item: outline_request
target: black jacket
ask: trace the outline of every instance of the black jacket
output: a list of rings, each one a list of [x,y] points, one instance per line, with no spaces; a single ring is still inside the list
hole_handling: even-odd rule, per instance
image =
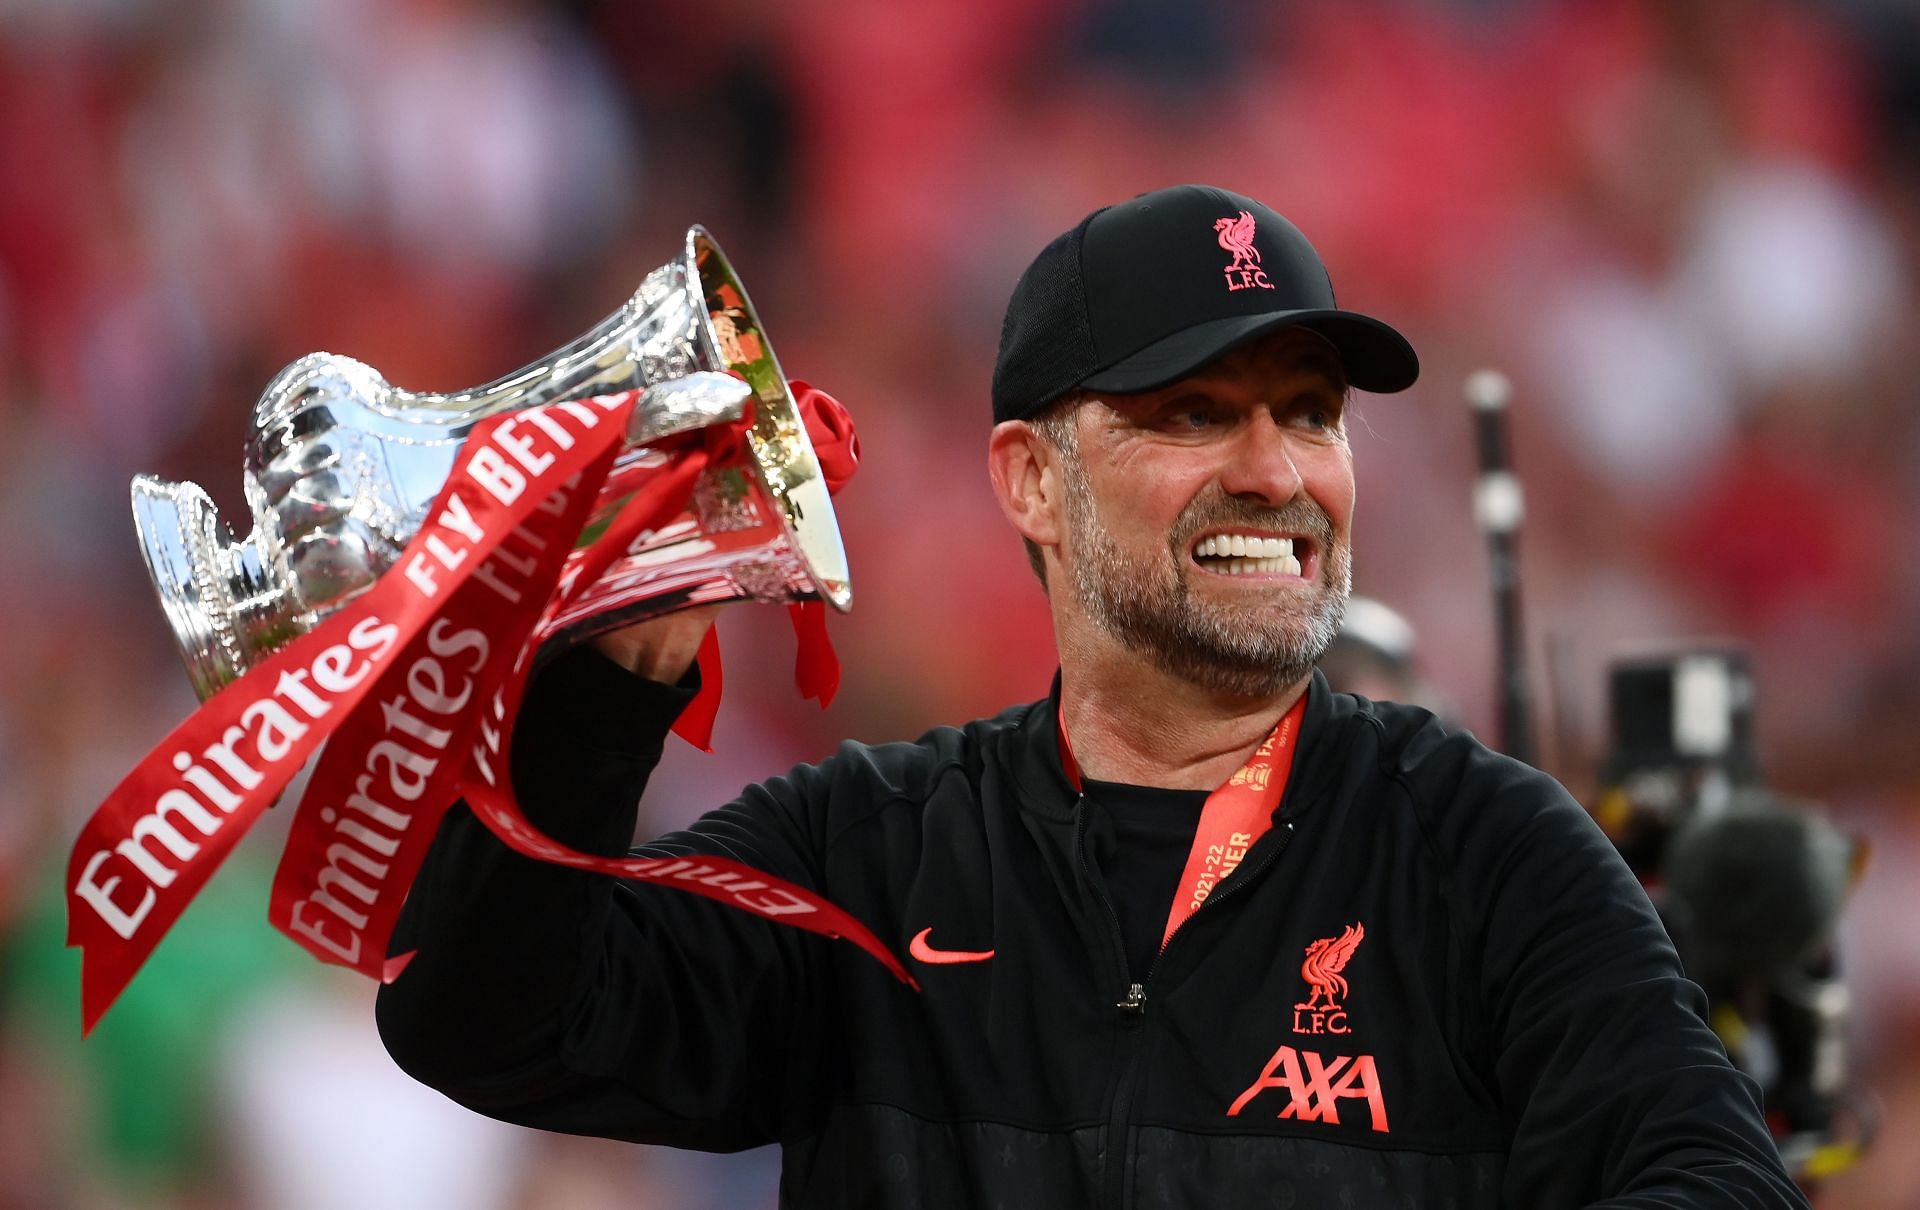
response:
[[[990,960],[914,965],[918,995],[858,950],[686,894],[538,864],[512,854],[456,805],[418,879],[394,946],[420,954],[378,1001],[382,1037],[404,1069],[479,1112],[536,1127],[711,1149],[784,1144],[783,1205],[806,1207],[1316,1207],[1803,1206],[1763,1126],[1753,1085],[1730,1067],[1643,891],[1581,808],[1551,778],[1441,728],[1426,712],[1332,693],[1317,674],[1279,820],[1170,942],[1145,980],[1129,979],[1114,914],[1084,843],[1088,809],[1062,774],[1050,700],[898,745],[845,744],[831,759],[767,782],[643,852],[723,854],[816,890],[862,919],[903,956],[922,928],[942,951],[993,951]],[[514,781],[532,819],[575,847],[616,855],[629,841],[637,799],[687,691],[639,682],[587,651],[560,660],[536,681],[516,733]],[[1306,957],[1314,942],[1347,938],[1337,980]]]

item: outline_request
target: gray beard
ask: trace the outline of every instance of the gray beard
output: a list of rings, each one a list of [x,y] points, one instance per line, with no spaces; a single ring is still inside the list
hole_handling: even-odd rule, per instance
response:
[[[1131,650],[1147,656],[1162,671],[1207,690],[1247,697],[1270,697],[1307,676],[1338,635],[1351,588],[1351,551],[1334,545],[1332,523],[1323,510],[1305,498],[1271,509],[1221,494],[1195,499],[1175,521],[1165,559],[1143,559],[1122,551],[1101,521],[1083,470],[1070,458],[1063,475],[1074,550],[1071,585],[1075,598],[1095,623]],[[1239,609],[1193,599],[1190,577],[1197,574],[1186,555],[1194,535],[1211,526],[1242,526],[1299,532],[1313,539],[1322,555],[1320,582],[1306,600]]]

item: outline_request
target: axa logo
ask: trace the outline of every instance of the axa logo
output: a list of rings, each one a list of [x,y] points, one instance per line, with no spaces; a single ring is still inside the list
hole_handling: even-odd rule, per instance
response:
[[[1280,1045],[1256,1080],[1233,1101],[1226,1116],[1238,1116],[1253,1100],[1270,1091],[1288,1094],[1278,1111],[1277,1118],[1338,1124],[1340,1120],[1340,1103],[1344,1100],[1365,1101],[1372,1131],[1384,1134],[1389,1131],[1387,1108],[1373,1055],[1323,1057],[1319,1052]]]
[[[1351,1032],[1343,1002],[1349,991],[1349,985],[1342,973],[1365,935],[1364,924],[1356,922],[1347,926],[1339,936],[1318,939],[1306,947],[1301,974],[1310,987],[1308,998],[1294,1006],[1293,1028],[1295,1033],[1318,1034],[1343,1034]]]
[[[1260,266],[1261,255],[1255,244],[1255,219],[1249,211],[1241,210],[1236,218],[1219,218],[1214,224],[1220,246],[1231,255],[1232,259],[1224,271],[1226,283],[1230,291],[1252,288],[1275,289]]]

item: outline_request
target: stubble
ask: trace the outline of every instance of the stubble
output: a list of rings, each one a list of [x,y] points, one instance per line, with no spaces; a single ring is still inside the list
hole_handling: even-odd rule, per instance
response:
[[[1346,545],[1336,546],[1330,517],[1310,499],[1297,499],[1279,507],[1265,507],[1217,492],[1194,499],[1177,518],[1164,551],[1145,557],[1123,550],[1102,521],[1082,463],[1065,450],[1063,481],[1075,555],[1070,576],[1074,596],[1092,620],[1131,649],[1149,657],[1162,671],[1209,690],[1249,697],[1271,696],[1306,676],[1337,637],[1351,590],[1351,557]],[[1278,530],[1309,536],[1321,553],[1318,582],[1309,589],[1243,606],[1195,598],[1193,578],[1212,574],[1194,567],[1188,553],[1195,535],[1214,527]]]

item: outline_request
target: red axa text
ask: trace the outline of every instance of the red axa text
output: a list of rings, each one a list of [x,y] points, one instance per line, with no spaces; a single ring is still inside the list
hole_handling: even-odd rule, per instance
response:
[[[1271,1098],[1278,1103],[1277,1118],[1332,1123],[1340,1123],[1340,1103],[1344,1100],[1365,1101],[1373,1132],[1388,1133],[1388,1117],[1375,1060],[1371,1055],[1350,1056],[1336,1055],[1325,1059],[1319,1052],[1280,1045],[1256,1080],[1234,1100],[1226,1116],[1237,1116],[1252,1102],[1268,1091],[1285,1096]]]

